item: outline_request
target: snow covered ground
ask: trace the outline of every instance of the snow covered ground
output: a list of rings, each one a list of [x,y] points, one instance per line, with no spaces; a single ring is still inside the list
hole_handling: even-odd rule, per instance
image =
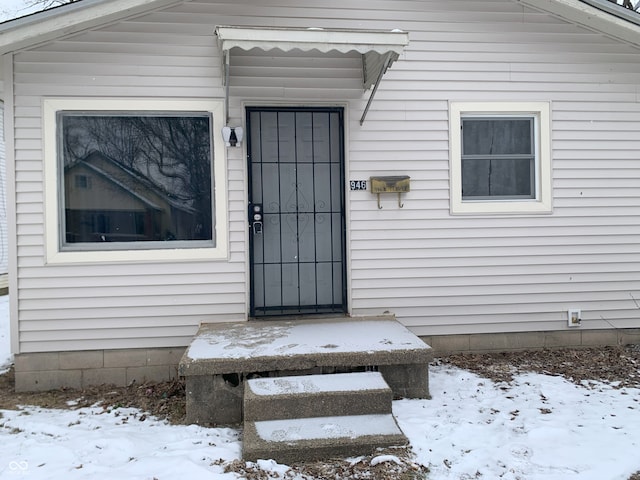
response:
[[[460,480],[473,478],[518,480],[625,480],[640,468],[640,390],[599,384],[592,388],[576,386],[559,377],[536,374],[519,375],[511,385],[500,385],[451,366],[433,366],[430,371],[432,400],[402,400],[394,402],[394,414],[414,449],[417,461],[430,467],[429,480]],[[53,410],[25,406],[20,411],[0,410],[0,476],[3,480],[16,478],[57,480],[92,479],[238,479],[237,473],[224,473],[224,463],[240,458],[241,448],[238,431],[232,429],[173,426],[146,416],[133,409],[104,409],[99,407],[70,410]],[[0,297],[0,360],[0,367],[9,360],[7,297]],[[271,472],[272,478],[284,478],[288,468],[264,461],[259,466]]]
[[[462,370],[441,366],[431,368],[431,391],[434,399],[427,401],[403,400],[394,402],[394,410],[400,426],[409,439],[416,453],[418,462],[430,466],[432,479],[464,479],[479,478],[564,480],[568,479],[599,480],[628,479],[630,475],[640,469],[640,389],[614,389],[611,385],[599,384],[589,389],[569,383],[561,377],[536,374],[518,375],[511,386],[499,385]]]

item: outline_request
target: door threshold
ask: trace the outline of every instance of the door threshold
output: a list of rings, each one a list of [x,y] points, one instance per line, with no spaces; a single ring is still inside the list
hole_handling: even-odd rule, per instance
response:
[[[289,320],[294,321],[308,321],[328,319],[334,318],[337,319],[346,319],[351,318],[349,314],[345,313],[328,313],[310,314],[304,313],[306,314],[288,314],[268,316],[249,316],[247,320],[251,322],[256,321],[256,322],[265,321],[285,321]]]

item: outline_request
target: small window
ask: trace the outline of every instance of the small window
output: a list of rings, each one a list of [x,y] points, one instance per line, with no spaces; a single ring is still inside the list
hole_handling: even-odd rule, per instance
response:
[[[75,187],[79,189],[89,189],[90,187],[90,177],[83,175],[76,175],[74,176],[75,182]]]
[[[451,108],[451,155],[452,213],[538,213],[550,211],[549,119],[548,104],[466,104],[452,103]]]
[[[215,139],[213,134],[222,113],[221,104],[204,101],[139,101],[88,99],[45,99],[45,147],[48,167],[47,172],[48,196],[47,248],[49,261],[79,261],[169,259],[215,257],[226,256],[226,214],[224,204],[225,165],[224,150]],[[57,198],[57,209],[53,211],[51,203],[52,198]]]

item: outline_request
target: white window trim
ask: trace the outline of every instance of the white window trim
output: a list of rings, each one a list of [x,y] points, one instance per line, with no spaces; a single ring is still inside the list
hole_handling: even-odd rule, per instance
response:
[[[551,129],[550,118],[550,104],[546,102],[450,102],[449,109],[450,141],[450,210],[452,215],[463,214],[539,214],[552,213],[551,153],[550,136]],[[501,114],[510,115],[533,115],[535,119],[536,173],[536,195],[534,199],[462,200],[461,133],[461,116],[468,115],[497,115]]]
[[[188,261],[219,260],[228,259],[228,235],[226,152],[222,139],[217,136],[224,122],[224,101],[208,99],[141,99],[119,98],[47,98],[43,99],[43,108],[45,203],[45,230],[46,264],[66,264],[120,262],[131,263],[161,261]],[[105,111],[162,111],[207,112],[213,116],[213,174],[215,188],[213,189],[215,216],[215,246],[198,248],[157,248],[122,250],[61,251],[60,244],[61,209],[59,202],[59,167],[57,141],[57,112],[66,110]]]

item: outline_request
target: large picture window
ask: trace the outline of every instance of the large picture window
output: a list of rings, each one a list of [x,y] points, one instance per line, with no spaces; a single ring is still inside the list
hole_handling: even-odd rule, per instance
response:
[[[217,105],[206,105],[196,101],[120,102],[116,101],[47,99],[45,103],[45,114],[55,133],[49,133],[49,142],[56,146],[46,150],[51,153],[55,152],[55,174],[50,160],[47,179],[55,184],[58,208],[47,215],[57,217],[56,246],[51,241],[51,257],[65,253],[76,254],[75,258],[95,259],[107,254],[104,258],[125,259],[127,251],[134,251],[130,258],[153,258],[166,257],[162,250],[183,251],[198,250],[197,255],[225,252],[225,215],[219,186],[224,180],[224,154],[213,134],[215,126],[219,127]],[[54,233],[47,231],[47,236],[53,238]],[[142,252],[156,251],[150,255]],[[195,256],[191,251],[186,257]]]
[[[548,103],[505,104],[452,103],[450,111],[451,129],[451,208],[453,213],[541,213],[551,211],[550,199],[549,114]]]
[[[212,164],[211,119],[209,114],[167,113],[144,112],[125,114],[118,112],[86,112],[60,111],[57,118],[59,154],[62,160],[64,199],[64,245],[100,242],[213,241],[212,188]]]

